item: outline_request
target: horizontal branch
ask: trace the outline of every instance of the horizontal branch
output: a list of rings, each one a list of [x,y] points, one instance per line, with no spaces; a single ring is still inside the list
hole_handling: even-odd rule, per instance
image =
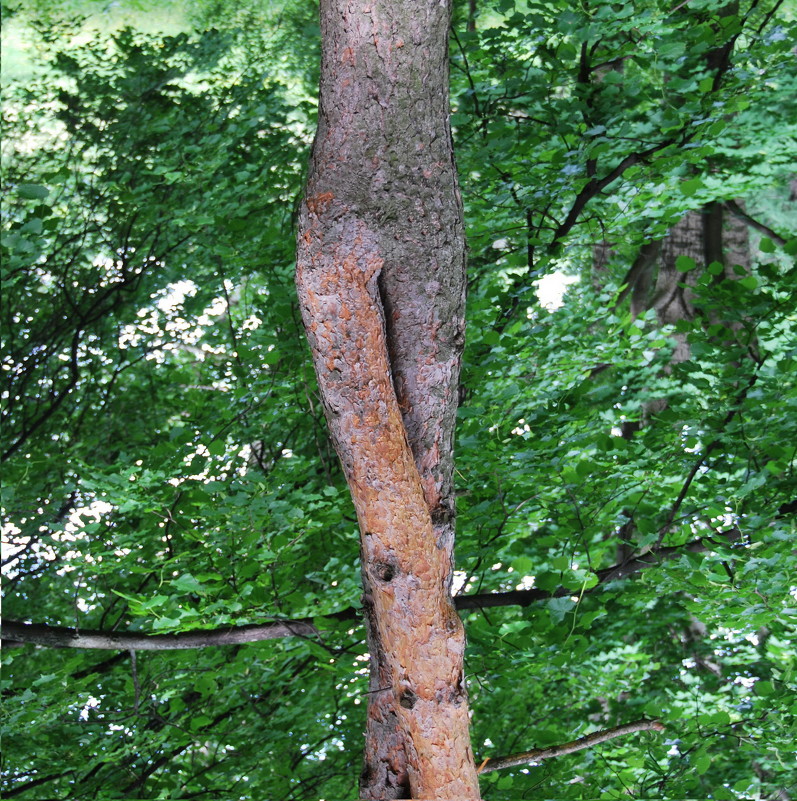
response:
[[[102,650],[162,651],[200,648],[224,645],[237,645],[291,636],[316,636],[320,634],[310,618],[297,620],[292,620],[170,634],[149,634],[138,632],[120,632],[89,630],[77,630],[73,628],[2,620],[2,637],[4,646],[14,642],[61,648],[65,647]]]
[[[606,741],[640,731],[664,731],[666,727],[658,720],[640,720],[635,722],[596,732],[570,742],[546,748],[537,749],[508,756],[493,759],[489,758],[485,759],[479,768],[477,773],[482,774],[504,769],[536,763],[544,759],[566,755],[581,750],[592,747]]]
[[[699,553],[709,550],[719,545],[728,544],[740,538],[742,534],[736,529],[731,529],[711,537],[702,537],[679,546],[660,547],[596,572],[599,582],[582,594],[587,595],[608,582],[621,579],[679,556],[685,552]],[[537,601],[572,595],[577,589],[561,587],[552,592],[536,588],[495,593],[486,593],[454,597],[457,610],[474,609],[513,605],[526,606]]]
[[[26,643],[49,647],[106,650],[164,651],[244,644],[292,636],[319,637],[320,631],[314,622],[319,620],[340,621],[358,620],[359,611],[352,606],[338,612],[324,616],[312,617],[170,634],[149,634],[138,632],[125,632],[86,630],[9,620],[1,621],[3,647]],[[584,594],[588,594],[609,581],[618,580],[678,556],[686,551],[701,552],[737,540],[741,536],[738,529],[732,529],[716,537],[703,537],[680,546],[662,547],[597,572],[598,583]],[[554,593],[536,588],[524,590],[456,596],[454,602],[457,610],[467,610],[506,606],[527,606],[535,602],[570,595],[575,591],[571,588],[559,587]]]
[[[63,777],[69,774],[71,770],[59,773],[46,775],[4,790],[3,797],[7,799],[28,791],[36,787]]]

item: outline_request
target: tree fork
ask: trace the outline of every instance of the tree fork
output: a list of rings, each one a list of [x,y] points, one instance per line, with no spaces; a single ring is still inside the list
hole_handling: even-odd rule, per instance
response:
[[[465,246],[448,119],[447,2],[321,0],[322,60],[319,120],[304,202],[299,215],[297,286],[329,428],[352,494],[360,523],[364,602],[371,660],[366,766],[360,791],[363,798],[479,798],[478,781],[469,738],[468,709],[463,677],[464,630],[450,598],[453,538],[453,509],[451,487],[453,422],[464,327]]]

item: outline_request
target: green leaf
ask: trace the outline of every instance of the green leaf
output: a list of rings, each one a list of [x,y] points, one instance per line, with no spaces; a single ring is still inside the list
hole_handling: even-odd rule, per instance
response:
[[[711,91],[714,83],[714,79],[712,76],[708,76],[700,81],[698,85],[700,92],[706,93]]]
[[[774,243],[770,238],[766,237],[762,237],[760,241],[758,246],[760,251],[764,253],[773,253],[776,251],[776,247]]]
[[[579,477],[582,478],[588,477],[595,469],[595,465],[591,462],[586,460],[582,460],[576,464],[576,471]]]
[[[222,440],[215,440],[208,445],[208,450],[211,456],[218,457],[225,455],[226,451],[226,443]]]
[[[693,258],[683,255],[676,256],[675,266],[678,271],[684,273],[688,272],[696,267],[696,263]]]
[[[551,592],[557,589],[560,584],[560,578],[559,574],[554,572],[544,571],[544,572],[537,574],[535,578],[535,585],[542,590]]]
[[[213,721],[208,715],[201,714],[193,718],[190,723],[190,729],[195,732],[198,731],[207,726]]]
[[[767,697],[771,696],[775,694],[775,687],[772,681],[760,681],[755,684],[755,688],[756,694],[763,697]]]
[[[597,574],[587,569],[579,569],[571,572],[576,582],[576,586],[573,587],[579,591],[590,589],[599,583],[599,578]]]
[[[708,264],[707,271],[712,275],[717,276],[723,274],[724,270],[724,266],[721,262],[715,261]]]
[[[111,591],[116,595],[132,603],[136,604],[140,604],[142,599],[140,596],[136,596],[124,593],[118,590],[114,589]]]
[[[200,594],[204,593],[205,588],[194,576],[189,573],[185,573],[171,581],[170,584],[181,593],[193,593]]]
[[[516,572],[522,576],[528,575],[533,570],[533,560],[526,556],[521,556],[514,559],[511,563],[511,565]]]
[[[700,753],[692,762],[693,768],[698,775],[704,775],[709,770],[712,761],[710,756],[705,753]]]
[[[679,189],[682,194],[687,197],[693,196],[697,191],[703,187],[703,181],[699,178],[692,178],[683,182],[679,185]]]
[[[211,674],[203,674],[194,682],[194,689],[204,697],[215,694],[218,689],[217,683]]]
[[[487,330],[481,334],[482,341],[489,345],[498,345],[500,341],[500,335],[497,331],[491,330]]]
[[[567,613],[571,611],[576,603],[569,597],[562,597],[560,598],[554,598],[547,601],[546,605],[549,611],[552,623],[558,623],[562,621]]]
[[[17,186],[17,193],[22,199],[37,200],[44,200],[49,194],[49,190],[47,187],[36,184],[24,183]]]

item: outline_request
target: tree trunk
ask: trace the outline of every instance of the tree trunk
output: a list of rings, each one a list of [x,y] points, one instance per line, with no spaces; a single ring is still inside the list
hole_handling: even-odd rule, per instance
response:
[[[662,242],[657,274],[652,297],[649,302],[649,308],[654,308],[660,324],[674,324],[682,320],[693,320],[696,315],[693,286],[703,269],[696,269],[684,274],[677,269],[676,264],[678,256],[685,256],[693,259],[698,266],[704,267],[704,253],[708,248],[704,235],[703,214],[699,211],[690,211],[670,229],[668,236]],[[677,364],[689,358],[690,351],[686,335],[682,333],[675,333],[673,337],[676,343],[670,364]]]
[[[750,269],[749,243],[747,227],[744,222],[734,218],[725,220],[720,203],[712,203],[697,211],[690,211],[673,227],[663,241],[654,292],[649,306],[656,310],[659,323],[674,324],[682,320],[693,320],[701,314],[694,306],[694,287],[703,270],[697,269],[684,274],[677,270],[676,263],[678,256],[689,256],[701,268],[715,261],[723,265],[723,277],[727,280],[738,280],[741,276],[732,268],[741,267],[745,275]],[[690,351],[686,335],[676,333],[674,337],[677,344],[671,360],[672,365],[689,359]],[[725,321],[713,313],[705,316],[707,324]],[[728,324],[734,330],[738,325]]]
[[[321,0],[322,69],[319,123],[299,226],[296,284],[330,430],[350,487],[360,523],[364,603],[371,664],[365,768],[361,788],[362,798],[479,798],[478,785],[469,738],[469,718],[463,675],[464,630],[450,599],[454,521],[452,493],[453,435],[459,367],[464,337],[465,243],[448,120],[447,3],[376,0]]]

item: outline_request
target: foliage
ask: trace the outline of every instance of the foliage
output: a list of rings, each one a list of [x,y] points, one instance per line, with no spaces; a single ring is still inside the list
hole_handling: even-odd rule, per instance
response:
[[[550,595],[532,604],[466,612],[474,745],[480,759],[552,744],[643,717],[661,718],[667,735],[645,734],[525,768],[485,775],[484,798],[773,798],[793,787],[795,598],[794,511],[797,430],[794,202],[787,193],[795,168],[794,10],[769,3],[583,4],[498,1],[478,6],[474,30],[458,7],[452,38],[453,122],[472,250],[468,337],[457,448],[459,499],[457,562],[464,594],[534,586]],[[85,37],[85,21],[41,14],[41,3],[17,10],[38,50],[36,73],[6,87],[3,190],[3,425],[6,618],[94,629],[175,632],[314,616],[323,635],[191,651],[116,653],[22,647],[8,650],[3,678],[6,794],[23,798],[347,798],[356,794],[367,683],[361,627],[327,615],[360,605],[356,521],[324,424],[294,299],[292,222],[313,129],[317,50],[312,4],[195,4],[197,30],[165,36],[122,27]],[[664,235],[687,211],[738,198],[770,234],[754,229],[754,260],[735,277],[693,260],[681,261],[701,315],[663,328],[652,310],[633,318],[621,290],[641,244]],[[709,536],[712,542],[620,579],[601,581],[598,572],[650,549],[676,547]],[[575,279],[559,308],[548,310],[534,293],[539,281],[563,273]],[[691,358],[671,363],[674,335],[688,339]],[[612,256],[599,268],[594,253],[608,242]]]

